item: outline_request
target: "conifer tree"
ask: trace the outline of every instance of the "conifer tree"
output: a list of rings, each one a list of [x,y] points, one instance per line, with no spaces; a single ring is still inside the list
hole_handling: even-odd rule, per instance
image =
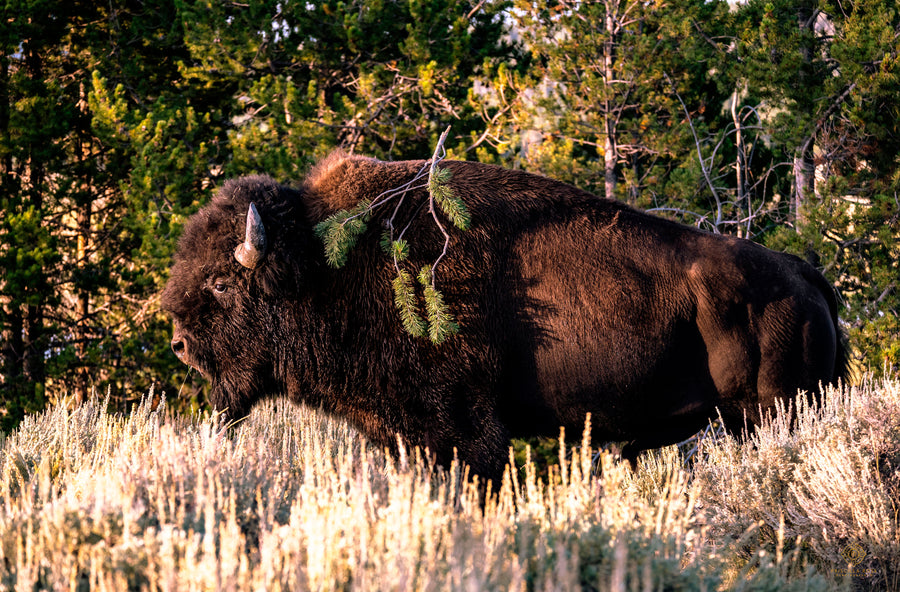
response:
[[[2,53],[0,131],[2,213],[0,219],[0,299],[3,331],[2,424],[7,427],[17,421],[25,411],[40,409],[45,400],[45,385],[48,369],[48,353],[57,321],[52,312],[62,304],[58,275],[64,263],[60,251],[62,219],[58,217],[58,206],[64,195],[54,175],[67,162],[66,145],[61,141],[78,120],[78,91],[65,83],[69,57],[59,55],[68,33],[67,24],[78,7],[62,6],[52,18],[45,3],[24,1],[5,4],[2,28]]]
[[[771,104],[772,114],[763,121],[793,163],[790,210],[781,214],[783,222],[764,239],[769,245],[814,257],[840,290],[847,308],[842,316],[847,320],[856,353],[864,368],[877,372],[900,365],[898,269],[897,244],[900,237],[900,159],[900,116],[895,101],[900,92],[900,14],[894,1],[871,0],[849,4],[829,3],[748,3],[742,16],[750,22],[760,13],[764,16],[758,29],[747,28],[740,49],[747,83]]]
[[[694,148],[682,108],[672,92],[677,91],[686,103],[696,126],[704,129],[708,120],[718,117],[722,94],[709,75],[712,57],[719,49],[714,41],[718,19],[727,8],[725,2],[649,3],[618,0],[585,3],[562,0],[517,1],[514,28],[531,54],[527,70],[509,66],[494,69],[490,93],[485,93],[485,102],[496,102],[500,108],[485,107],[486,118],[494,128],[493,137],[519,135],[519,146],[497,144],[500,160],[515,163],[519,157],[523,167],[577,184],[596,193],[647,207],[654,205],[657,196],[664,200],[667,183],[685,176],[684,161]],[[481,158],[491,158],[484,150]]]
[[[163,203],[166,199],[200,201],[183,176],[186,160],[204,152],[201,144],[189,153],[181,149],[170,122],[190,119],[190,110],[162,104],[164,89],[172,89],[180,36],[172,31],[173,5],[155,4],[152,11],[141,2],[32,2],[25,0],[6,4],[2,28],[2,96],[0,100],[0,148],[2,152],[0,230],[0,299],[3,361],[0,381],[4,429],[14,425],[25,411],[39,409],[49,396],[82,399],[93,389],[112,386],[116,398],[134,387],[137,396],[175,364],[164,356],[167,328],[151,313],[175,237],[168,229],[171,208]],[[153,152],[166,158],[163,169],[150,172],[144,168]],[[166,172],[179,175],[178,183],[166,184]],[[168,122],[143,115],[168,112]]]
[[[96,248],[111,251],[106,257],[109,289],[96,292],[97,326],[104,329],[95,334],[96,368],[92,372],[96,385],[110,385],[127,397],[139,396],[154,384],[162,392],[184,391],[176,404],[193,404],[200,392],[200,377],[187,374],[169,350],[170,322],[158,311],[158,295],[163,286],[182,222],[208,199],[221,174],[221,163],[227,156],[221,113],[226,99],[212,87],[186,85],[181,70],[189,56],[175,3],[120,2],[112,4],[104,22],[110,28],[97,54],[105,56],[89,73],[91,129],[103,151],[96,156],[102,160],[108,186],[109,214],[94,231],[113,240]],[[193,388],[183,388],[186,379],[193,382]]]
[[[466,102],[467,92],[484,63],[511,53],[502,39],[505,0],[415,0],[408,2],[361,0],[311,2],[266,0],[245,4],[196,2],[181,2],[180,9],[191,57],[183,73],[192,84],[215,85],[233,100],[228,137],[231,156],[225,167],[229,175],[261,170],[282,179],[298,179],[310,163],[336,147],[388,159],[418,158],[428,153],[445,126],[452,121],[456,135],[467,135],[481,123]]]

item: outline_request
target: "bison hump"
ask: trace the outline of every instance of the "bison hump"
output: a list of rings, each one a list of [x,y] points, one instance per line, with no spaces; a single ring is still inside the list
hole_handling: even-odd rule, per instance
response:
[[[386,162],[373,158],[348,154],[341,150],[336,150],[316,164],[307,176],[303,185],[306,203],[310,218],[314,223],[323,220],[335,212],[352,209],[363,199],[373,199],[383,192],[402,185],[424,165],[424,161]]]

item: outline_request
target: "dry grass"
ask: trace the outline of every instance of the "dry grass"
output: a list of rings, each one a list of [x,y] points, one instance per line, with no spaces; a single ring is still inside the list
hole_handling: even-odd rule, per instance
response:
[[[598,477],[588,446],[566,447],[547,478],[539,478],[533,463],[508,473],[495,496],[481,508],[477,487],[465,480],[460,466],[437,470],[413,450],[395,461],[369,446],[350,427],[278,400],[262,405],[236,429],[225,429],[212,417],[182,418],[144,403],[127,416],[107,414],[99,399],[70,411],[61,405],[28,419],[0,445],[0,589],[31,590],[575,590],[829,590],[849,587],[852,578],[840,576],[849,544],[859,545],[867,556],[855,566],[855,584],[891,585],[898,572],[897,465],[900,460],[900,383],[887,382],[828,394],[822,411],[800,410],[799,429],[790,432],[779,417],[743,445],[727,437],[706,444],[692,470],[686,470],[675,447],[644,457],[637,474],[603,454]]]

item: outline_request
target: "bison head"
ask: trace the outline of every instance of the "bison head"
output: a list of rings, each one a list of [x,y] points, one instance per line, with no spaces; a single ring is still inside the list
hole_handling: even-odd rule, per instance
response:
[[[172,349],[180,360],[201,372],[212,383],[211,404],[233,418],[247,414],[251,405],[262,395],[284,391],[287,361],[284,346],[294,340],[285,338],[285,332],[297,339],[297,325],[293,322],[299,300],[303,298],[302,283],[310,279],[314,257],[310,257],[312,231],[304,215],[300,192],[282,186],[262,175],[229,181],[209,204],[192,217],[185,226],[161,302],[174,321]],[[305,252],[306,266],[297,263]]]

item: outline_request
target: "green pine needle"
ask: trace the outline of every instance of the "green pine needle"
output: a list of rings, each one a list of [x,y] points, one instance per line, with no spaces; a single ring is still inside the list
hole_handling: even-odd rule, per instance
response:
[[[355,245],[360,235],[367,230],[367,221],[370,216],[370,212],[366,210],[369,201],[362,201],[353,211],[342,210],[330,216],[315,226],[314,232],[323,242],[325,250],[326,259],[329,265],[334,268],[340,268],[345,265],[349,253]]]
[[[441,210],[448,218],[454,226],[461,230],[466,230],[469,228],[470,220],[469,212],[462,200],[457,197],[449,183],[451,176],[451,172],[447,169],[438,168],[429,181],[428,188],[430,193],[434,198]]]
[[[459,327],[443,300],[442,294],[435,288],[429,284],[425,288],[424,292],[428,322],[428,335],[433,344],[439,344],[449,337],[458,333]]]
[[[407,271],[401,271],[399,275],[393,280],[393,286],[395,297],[395,303],[400,313],[402,323],[406,331],[415,337],[424,337],[428,335],[428,328],[416,309],[416,300],[414,289],[413,279]]]
[[[379,244],[383,252],[388,255],[392,255],[392,245],[391,232],[389,229],[385,229],[382,233]]]
[[[345,228],[341,223],[329,218],[316,226],[315,231],[323,242],[327,262],[331,267],[338,268],[342,267],[346,261],[348,235]]]
[[[470,220],[469,212],[462,200],[452,195],[450,191],[450,196],[443,199],[439,198],[437,200],[438,204],[443,212],[453,224],[457,228],[464,231],[469,228]]]
[[[402,239],[391,242],[391,253],[397,262],[403,261],[409,257],[409,246],[407,240]]]
[[[423,286],[427,286],[431,285],[433,277],[432,266],[429,264],[425,264],[421,269],[417,277],[419,283]]]

